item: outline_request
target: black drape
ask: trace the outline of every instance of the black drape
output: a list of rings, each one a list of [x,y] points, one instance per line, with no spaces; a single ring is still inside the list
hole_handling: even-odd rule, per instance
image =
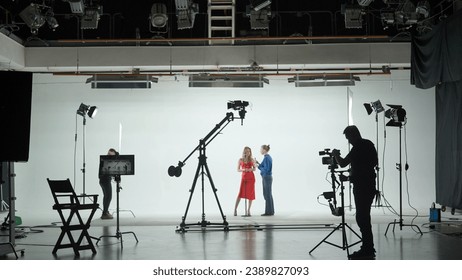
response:
[[[411,83],[419,88],[425,89],[433,87],[440,83],[462,80],[462,9],[461,9],[443,22],[433,27],[432,31],[420,36],[413,36],[411,54]]]
[[[435,165],[436,189],[436,202],[442,205],[462,209],[462,9],[446,20],[438,25],[433,27],[432,31],[420,36],[413,36],[412,40],[411,75],[411,84],[424,89],[436,86],[436,161]]]
[[[462,209],[462,81],[450,82],[440,84],[436,88],[436,183],[436,202],[442,205]]]

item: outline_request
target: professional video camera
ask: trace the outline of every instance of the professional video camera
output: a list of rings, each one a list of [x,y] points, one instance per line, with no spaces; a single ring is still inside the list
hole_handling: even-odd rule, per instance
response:
[[[338,168],[338,164],[335,159],[331,151],[331,149],[324,149],[323,151],[319,151],[319,155],[325,157],[322,157],[322,164],[325,165],[329,165],[329,169],[334,169]]]
[[[243,121],[247,112],[245,109],[249,104],[249,102],[247,101],[236,100],[234,101],[229,101],[227,104],[228,111],[230,109],[232,109],[238,111],[240,119],[241,119],[241,125],[243,125]]]

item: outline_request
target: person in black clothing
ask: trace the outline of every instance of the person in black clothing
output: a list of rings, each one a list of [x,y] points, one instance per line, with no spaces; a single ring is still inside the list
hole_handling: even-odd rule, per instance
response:
[[[109,212],[109,208],[112,198],[112,176],[108,175],[100,175],[99,178],[99,183],[102,189],[103,193],[103,212],[101,218],[102,219],[113,219],[113,217]],[[119,154],[115,149],[111,148],[108,151],[107,155],[119,155]]]
[[[342,158],[339,150],[333,150],[332,153],[340,167],[344,167],[351,164],[350,175],[350,181],[353,185],[353,191],[356,208],[356,221],[361,232],[362,238],[362,245],[360,250],[348,255],[349,259],[375,259],[375,253],[371,222],[371,208],[376,192],[376,177],[375,168],[378,163],[377,152],[373,143],[369,140],[362,138],[357,126],[348,126],[344,131],[345,136],[349,143],[353,146],[349,154]]]

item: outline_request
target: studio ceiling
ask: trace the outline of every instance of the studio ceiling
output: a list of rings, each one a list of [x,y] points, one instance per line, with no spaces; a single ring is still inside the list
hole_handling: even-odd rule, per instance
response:
[[[208,0],[192,0],[198,5],[199,10],[192,28],[178,29],[175,0],[120,0],[83,0],[86,7],[100,7],[100,18],[97,28],[81,29],[81,15],[71,12],[70,2],[79,0],[1,0],[0,5],[0,31],[27,46],[54,46],[56,42],[70,40],[146,39],[159,38],[171,39],[208,38],[208,15],[207,10]],[[411,30],[424,31],[453,13],[455,3],[460,1],[444,0],[417,1],[403,0],[375,0],[371,1],[351,0],[312,1],[302,0],[273,0],[270,5],[271,13],[267,29],[255,30],[251,28],[247,7],[251,4],[251,0],[236,0],[234,21],[235,25],[234,29],[236,38],[316,36],[383,36],[387,40],[408,41]],[[54,29],[47,22],[33,34],[31,28],[25,23],[19,14],[32,3],[46,8],[46,12],[55,18],[58,26]],[[150,19],[151,8],[154,3],[163,3],[167,9],[168,22],[166,32],[161,34],[153,32]],[[345,7],[360,8],[362,21],[358,27],[353,28],[346,26],[345,15]],[[428,14],[416,13],[416,8],[425,4],[428,9]],[[202,41],[194,44],[204,44]]]

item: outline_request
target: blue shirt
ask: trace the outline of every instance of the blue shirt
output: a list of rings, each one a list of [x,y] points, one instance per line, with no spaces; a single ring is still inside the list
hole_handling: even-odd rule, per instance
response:
[[[272,159],[270,155],[268,154],[266,154],[263,160],[258,167],[262,176],[271,176],[272,174]]]

